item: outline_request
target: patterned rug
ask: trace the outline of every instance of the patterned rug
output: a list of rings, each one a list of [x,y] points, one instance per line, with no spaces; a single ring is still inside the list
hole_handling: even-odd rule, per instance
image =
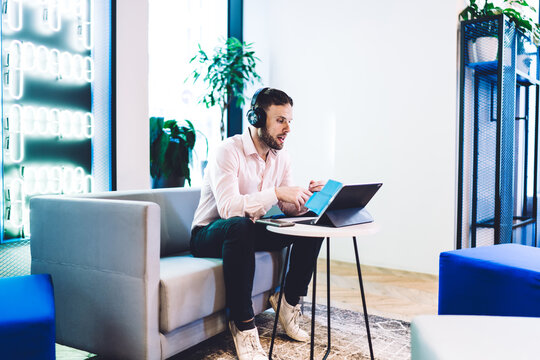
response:
[[[369,350],[363,314],[341,309],[331,308],[331,324],[332,328],[331,337],[332,347],[328,359],[344,360],[355,359],[369,359]],[[370,326],[375,357],[382,360],[403,360],[410,359],[410,346],[409,323],[375,316],[369,316]],[[173,357],[174,360],[194,360],[203,359],[222,360],[236,359],[233,340],[229,333],[225,332],[206,341]],[[290,340],[284,333],[282,328],[278,324],[278,333],[274,346],[273,359],[292,360],[309,359],[310,343],[300,343]],[[327,329],[326,306],[318,304],[316,308],[315,347],[315,358],[320,359],[326,351]],[[270,310],[257,316],[256,321],[258,327],[262,345],[265,350],[269,350],[274,319],[274,312]],[[310,328],[311,303],[305,303],[303,327],[309,334]]]
[[[335,308],[331,308],[331,319],[331,352],[328,359],[340,360],[369,359],[369,350],[363,315],[357,312]],[[382,360],[410,360],[410,324],[406,322],[370,315],[369,320],[375,358]],[[236,359],[234,345],[231,335],[226,331],[207,340],[175,356],[170,360],[227,360]],[[309,359],[310,343],[301,343],[290,340],[284,333],[279,324],[272,359],[289,360]],[[327,333],[326,305],[316,305],[315,348],[315,358],[320,360],[326,351]],[[274,313],[271,309],[255,317],[263,348],[268,351],[270,343],[274,318]],[[92,359],[96,360],[100,358],[65,347],[57,347],[57,360]],[[303,328],[310,333],[311,304],[306,302],[304,305]]]

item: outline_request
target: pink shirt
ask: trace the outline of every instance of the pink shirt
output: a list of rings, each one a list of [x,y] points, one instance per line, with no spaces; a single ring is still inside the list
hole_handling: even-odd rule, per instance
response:
[[[254,220],[260,218],[274,205],[278,203],[275,191],[275,187],[286,186],[291,186],[290,158],[284,150],[279,151],[271,149],[267,156],[266,163],[257,152],[249,131],[245,133],[228,138],[222,142],[216,152],[216,156],[209,162],[203,182],[200,201],[191,227],[204,226],[217,219],[221,218],[225,219],[238,216],[243,217],[248,217]],[[298,213],[292,204],[284,204],[280,202],[279,206],[285,213],[290,214]]]

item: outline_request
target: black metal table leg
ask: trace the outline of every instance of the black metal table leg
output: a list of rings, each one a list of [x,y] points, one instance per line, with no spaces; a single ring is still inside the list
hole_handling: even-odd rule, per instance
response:
[[[331,238],[327,237],[327,270],[326,268],[327,276],[327,350],[322,360],[328,359],[327,358],[330,353],[331,347],[331,328],[330,293],[330,239]]]
[[[270,347],[269,352],[269,360],[273,359],[272,358],[272,354],[275,337],[277,329],[277,325],[279,317],[279,313],[284,290],[285,279],[289,260],[291,245],[287,247],[286,255],[282,271],[282,275],[279,294],[278,301],[273,328]]]
[[[362,301],[364,316],[365,321],[371,360],[375,360],[373,350],[366,303],[359,258],[356,237],[353,237],[353,241],[358,275],[360,286]],[[327,303],[327,349],[323,359],[324,360],[329,356],[331,349],[331,325],[330,282],[330,239],[328,236],[327,241]],[[289,245],[287,249],[286,257],[283,268],[280,289],[279,298],[275,316],[269,353],[269,360],[273,359],[272,358],[273,347],[277,330],[277,326],[285,282],[285,277],[288,265],[291,246]],[[315,330],[316,289],[317,275],[317,262],[315,262],[313,274],[312,299],[311,320],[311,327],[310,360],[314,360]]]
[[[366,326],[370,355],[371,360],[374,360],[374,356],[372,344],[368,318],[366,302],[365,297],[363,284],[358,253],[357,243],[355,235],[353,239],[356,261],[357,269],[360,286],[362,300],[364,316]]]

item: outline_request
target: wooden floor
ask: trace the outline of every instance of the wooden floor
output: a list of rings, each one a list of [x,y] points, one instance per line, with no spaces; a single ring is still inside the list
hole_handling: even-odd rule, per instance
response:
[[[368,314],[377,315],[406,321],[410,321],[414,316],[422,314],[437,314],[438,276],[362,265],[361,270],[365,289]],[[336,261],[331,261],[331,276],[330,281],[332,306],[357,311],[362,311],[362,304],[359,283],[355,264]],[[319,259],[317,275],[317,303],[326,304],[326,259]],[[311,301],[311,286],[307,298]]]

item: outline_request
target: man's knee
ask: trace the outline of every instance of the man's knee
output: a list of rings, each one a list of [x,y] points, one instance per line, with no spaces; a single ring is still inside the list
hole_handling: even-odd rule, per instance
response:
[[[249,244],[253,242],[253,235],[254,225],[255,225],[251,219],[244,217],[236,217],[228,219],[229,225],[228,223],[226,238],[226,242],[230,243],[234,243]]]

